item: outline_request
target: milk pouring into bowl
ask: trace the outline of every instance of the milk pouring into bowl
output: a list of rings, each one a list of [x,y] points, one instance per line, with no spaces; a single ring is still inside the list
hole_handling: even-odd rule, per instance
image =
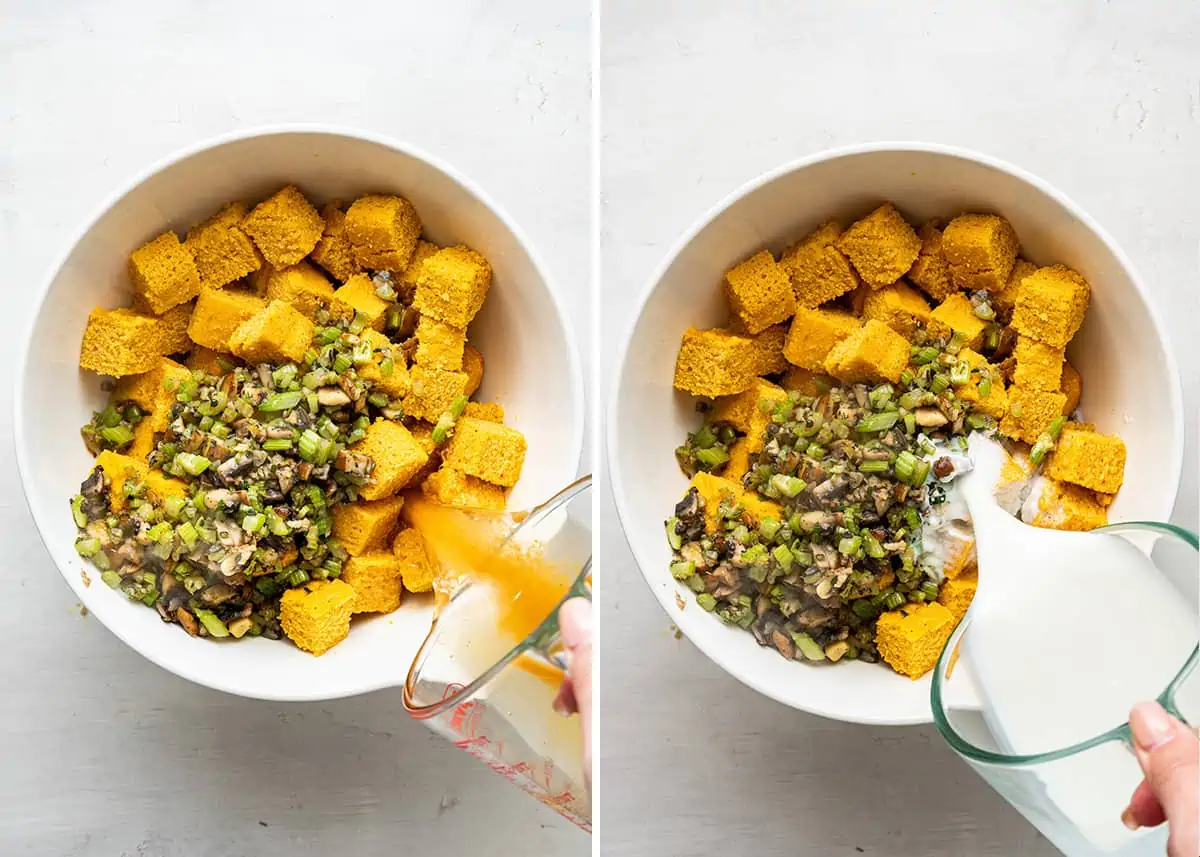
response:
[[[1147,555],[1156,529],[1170,536],[1167,525],[1120,525],[1085,534],[1044,530],[1022,524],[999,508],[992,493],[1006,455],[997,443],[976,433],[968,446],[974,469],[956,486],[971,513],[978,550],[980,588],[968,616],[948,645],[934,680],[933,701],[940,730],[962,755],[1060,849],[1071,857],[1104,854],[1162,854],[1163,831],[1130,833],[1119,818],[1142,774],[1129,747],[1126,720],[1133,703],[1155,698],[1183,719],[1200,714],[1200,681],[1187,680],[1195,663],[1200,619]]]

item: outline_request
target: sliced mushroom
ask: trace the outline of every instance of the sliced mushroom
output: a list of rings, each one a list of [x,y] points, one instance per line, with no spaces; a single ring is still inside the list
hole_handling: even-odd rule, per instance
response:
[[[317,395],[319,405],[326,407],[338,407],[346,405],[352,401],[351,397],[342,390],[334,387],[325,387],[318,390]]]
[[[776,649],[787,659],[794,659],[795,655],[795,646],[792,640],[786,634],[779,630],[774,630],[771,635],[771,640]]]
[[[934,428],[946,425],[950,422],[946,415],[937,408],[931,407],[923,407],[917,409],[914,413],[916,424],[924,428]]]
[[[186,609],[181,607],[175,610],[175,616],[183,628],[190,636],[195,637],[199,635],[199,624],[193,615]]]

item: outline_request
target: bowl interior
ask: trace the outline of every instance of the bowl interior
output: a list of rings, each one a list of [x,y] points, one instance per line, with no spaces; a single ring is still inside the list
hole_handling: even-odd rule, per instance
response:
[[[229,140],[190,154],[153,173],[110,206],[77,242],[49,284],[32,329],[17,390],[15,425],[19,463],[30,508],[54,561],[86,607],[131,646],[167,669],[202,683],[242,695],[284,699],[331,698],[400,683],[430,623],[427,599],[410,597],[397,613],[355,619],[351,637],[319,659],[272,640],[248,640],[228,645],[192,639],[100,583],[95,573],[91,587],[84,582],[67,502],[88,472],[90,460],[77,430],[104,401],[100,378],[78,368],[78,348],[88,313],[95,307],[127,306],[131,297],[125,268],[130,251],[169,227],[181,233],[231,199],[255,202],[287,183],[296,183],[315,204],[376,192],[404,194],[417,208],[429,239],[440,244],[466,243],[489,258],[495,278],[484,308],[470,328],[470,339],[485,354],[485,376],[478,399],[503,403],[507,422],[525,433],[530,447],[522,477],[511,498],[513,509],[535,504],[566,485],[575,475],[582,443],[582,390],[574,344],[541,269],[509,222],[470,187],[427,160],[380,142],[332,132],[276,132]]]
[[[1175,365],[1132,272],[1117,251],[1074,207],[1037,183],[964,154],[913,148],[855,151],[806,163],[769,178],[723,207],[686,239],[651,288],[631,333],[618,377],[611,414],[610,459],[617,502],[628,540],[651,589],[679,627],[712,659],[751,687],[793,707],[846,721],[899,724],[931,721],[928,678],[915,682],[875,665],[812,666],[784,661],[775,651],[760,648],[749,633],[727,627],[697,607],[691,594],[668,575],[669,555],[662,524],[688,483],[675,464],[673,450],[697,423],[693,399],[672,389],[672,374],[681,335],[688,324],[703,328],[723,324],[727,317],[720,282],[725,269],[765,246],[777,253],[830,216],[847,223],[890,199],[915,225],[932,216],[951,216],[966,210],[996,212],[1010,219],[1019,237],[1023,255],[1038,264],[1061,262],[1076,268],[1092,285],[1092,302],[1083,326],[1067,353],[1084,378],[1081,410],[1101,431],[1120,434],[1128,448],[1125,485],[1110,510],[1110,520],[1166,520],[1174,501],[1182,453],[1182,419]],[[676,592],[685,598],[686,610],[676,607]]]

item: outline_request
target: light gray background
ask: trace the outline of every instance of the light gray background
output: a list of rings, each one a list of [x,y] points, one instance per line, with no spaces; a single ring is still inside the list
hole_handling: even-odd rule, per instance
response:
[[[1197,511],[1197,209],[1200,163],[1200,4],[1178,0],[947,2],[752,2],[605,0],[602,13],[602,260],[605,392],[613,380],[617,353],[648,277],[683,231],[727,194],[769,168],[827,147],[874,140],[924,140],[973,147],[1019,164],[1057,185],[1098,219],[1132,257],[1166,318],[1184,380],[1190,436],[1176,521],[1196,529]],[[602,811],[605,855],[801,854],[972,857],[1058,853],[951,754],[931,728],[871,729],[833,723],[789,710],[748,690],[707,660],[686,640],[676,641],[628,553],[611,503],[602,508]]]
[[[78,227],[108,196],[151,163],[201,139],[248,126],[287,122],[324,122],[368,128],[438,154],[485,188],[526,231],[564,294],[587,359],[590,192],[589,8],[587,2],[354,2],[213,0],[179,3],[133,0],[4,0],[0,5],[0,410],[0,569],[6,594],[0,601],[0,855],[202,857],[433,854],[582,854],[591,846],[587,836],[405,716],[398,691],[315,705],[280,705],[235,699],[176,679],[130,651],[92,618],[80,618],[72,595],[43,551],[21,496],[11,452],[11,366],[39,284]]]

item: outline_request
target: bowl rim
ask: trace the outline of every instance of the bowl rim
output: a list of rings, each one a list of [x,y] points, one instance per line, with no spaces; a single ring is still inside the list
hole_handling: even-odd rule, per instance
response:
[[[584,380],[576,332],[563,303],[562,297],[541,257],[517,222],[481,187],[443,159],[407,142],[356,127],[319,123],[277,123],[249,127],[197,140],[166,155],[121,182],[71,233],[38,285],[34,305],[26,318],[19,349],[13,385],[13,446],[23,496],[42,546],[63,578],[85,607],[93,596],[78,575],[72,574],[50,542],[30,498],[31,470],[28,455],[23,404],[33,336],[48,298],[49,289],[80,242],[127,195],[153,177],[205,151],[252,138],[309,134],[348,138],[386,147],[430,166],[454,182],[496,216],[524,250],[543,284],[567,344],[568,373],[571,381],[570,410],[574,430],[568,446],[566,460],[574,468],[565,478],[576,477],[582,456],[586,418]],[[316,701],[353,696],[403,684],[402,673],[397,681],[366,681],[354,690],[331,695],[318,693],[255,694],[215,676],[191,669],[191,662],[168,665],[156,650],[150,650],[136,643],[138,635],[101,621],[105,628],[135,652],[161,668],[197,684],[233,695],[275,701]]]
[[[641,525],[632,515],[623,474],[618,466],[620,441],[619,422],[622,383],[629,368],[628,360],[635,333],[647,305],[668,270],[699,233],[734,204],[781,177],[816,164],[857,155],[890,152],[933,154],[971,161],[1015,177],[1054,200],[1100,238],[1129,277],[1145,308],[1165,358],[1174,443],[1167,455],[1168,491],[1168,508],[1173,511],[1178,495],[1185,445],[1181,378],[1171,342],[1147,287],[1128,256],[1102,226],[1067,195],[1042,178],[1007,161],[966,147],[917,141],[882,141],[857,143],[825,149],[781,164],[747,181],[712,206],[676,240],[643,286],[632,319],[621,336],[618,363],[611,382],[605,426],[605,446],[607,470],[623,536],[644,580],[665,614],[673,618],[673,590],[656,585],[665,569],[657,569],[651,559],[639,553],[629,534]],[[829,719],[874,726],[925,725],[933,722],[932,708],[926,715],[911,717],[877,717],[867,713],[852,718],[816,704],[801,705],[784,699],[768,684],[745,677],[737,660],[711,641],[698,639],[685,631],[690,641],[707,657],[741,683],[781,704]]]

